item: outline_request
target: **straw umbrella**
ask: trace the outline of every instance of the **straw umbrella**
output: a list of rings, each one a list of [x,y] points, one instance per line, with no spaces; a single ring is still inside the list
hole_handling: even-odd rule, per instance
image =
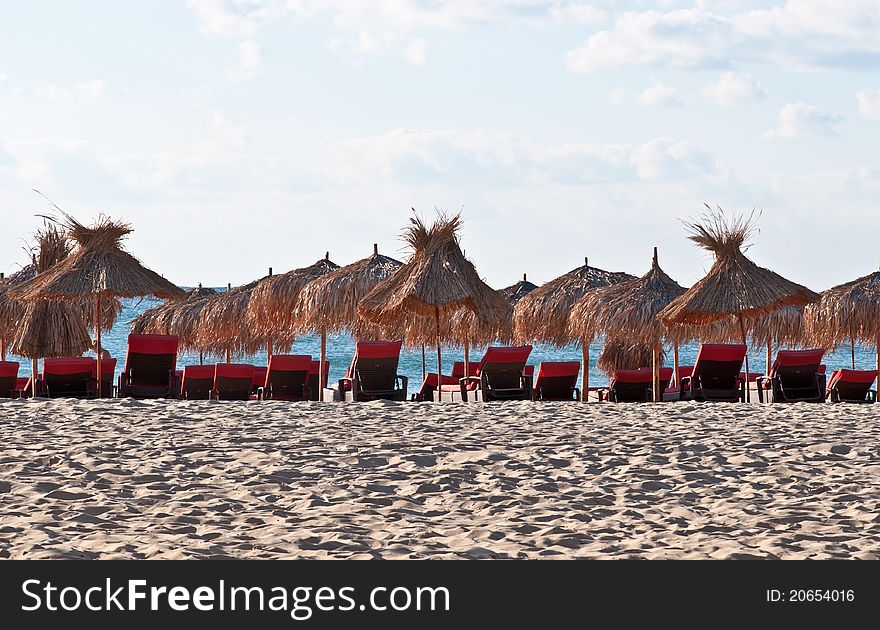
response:
[[[597,289],[588,293],[573,306],[569,320],[570,334],[584,340],[600,332],[609,337],[626,339],[631,346],[643,346],[650,349],[653,375],[653,393],[655,402],[662,400],[659,384],[659,372],[662,350],[662,338],[669,335],[657,319],[657,314],[686,291],[659,267],[656,246],[653,251],[651,270],[639,279]]]
[[[514,339],[519,342],[540,341],[562,347],[573,340],[569,328],[569,316],[574,305],[588,293],[599,288],[636,279],[632,275],[622,272],[611,272],[589,266],[587,257],[583,265],[533,290],[521,299],[514,309],[513,320]],[[589,338],[580,338],[582,349],[582,400],[587,402],[589,383]]]
[[[843,343],[850,342],[852,366],[855,369],[854,346],[856,341],[877,345],[877,369],[880,370],[880,270],[854,280],[828,289],[820,294],[819,300],[805,309],[805,323],[806,333],[811,342],[822,347],[831,348]]]
[[[7,341],[14,333],[16,323],[21,316],[25,304],[11,298],[9,294],[12,289],[36,277],[36,270],[32,263],[2,280],[0,287],[0,360],[6,361]]]
[[[368,321],[396,330],[410,330],[422,328],[426,322],[433,320],[437,349],[437,373],[442,374],[441,346],[443,339],[440,327],[461,309],[473,311],[480,326],[491,326],[502,320],[508,311],[509,303],[481,280],[474,266],[464,255],[460,247],[458,235],[462,220],[460,214],[449,217],[441,214],[429,229],[419,217],[414,217],[404,233],[404,238],[413,251],[411,258],[386,281],[379,284],[362,299],[358,307],[359,314]]]
[[[159,298],[176,299],[183,297],[184,292],[168,280],[143,266],[138,260],[121,248],[121,240],[133,231],[130,225],[101,216],[93,226],[86,227],[64,212],[66,226],[69,231],[69,237],[75,244],[75,248],[69,256],[45,273],[40,274],[30,281],[16,288],[11,294],[14,298],[26,301],[55,300],[79,302],[91,297],[95,306],[95,320],[97,367],[97,382],[102,383],[101,338],[103,306],[107,298],[127,298],[153,295]]]
[[[357,307],[359,301],[380,283],[392,276],[404,263],[378,253],[378,245],[374,243],[372,255],[344,267],[338,268],[315,279],[309,279],[314,274],[302,273],[296,279],[304,283],[298,292],[292,289],[293,281],[287,282],[284,291],[263,291],[259,298],[268,301],[264,304],[253,299],[252,306],[275,319],[289,319],[294,333],[320,332],[319,383],[323,383],[326,357],[326,338],[328,333],[350,332],[359,337],[365,335],[376,336],[376,327],[366,324],[358,314]],[[323,388],[318,397],[323,401]]]
[[[761,317],[746,321],[747,330],[752,341],[755,345],[766,345],[766,374],[769,375],[772,365],[773,346],[789,345],[789,346],[802,344],[804,339],[804,308],[797,306],[786,306]]]
[[[200,345],[197,340],[197,334],[205,307],[210,303],[210,299],[218,294],[214,288],[206,288],[199,284],[197,288],[192,289],[186,293],[185,299],[177,301],[169,301],[147,310],[135,317],[131,323],[130,332],[134,334],[147,334],[174,335],[178,337],[180,350],[194,350],[199,352],[200,366],[203,362],[204,352],[209,349]]]
[[[642,343],[632,343],[623,339],[610,337],[606,338],[596,362],[597,367],[610,376],[617,370],[635,370],[645,365],[653,360],[653,351],[651,347]],[[661,347],[660,356],[661,363],[666,356]]]
[[[809,289],[786,279],[772,271],[758,266],[743,254],[742,248],[751,235],[755,214],[727,219],[721,210],[714,212],[710,209],[698,222],[684,223],[691,234],[688,238],[714,254],[715,260],[707,275],[659,313],[659,319],[667,327],[684,325],[703,326],[735,316],[740,329],[742,343],[747,344],[745,320],[761,317],[786,306],[805,306],[818,299],[818,295]],[[747,384],[749,372],[748,358],[746,355],[745,368]],[[746,397],[750,399],[749,388],[746,386]]]
[[[538,287],[527,280],[525,273],[523,279],[497,292],[508,301],[509,306],[503,318],[490,324],[481,324],[473,312],[467,309],[461,309],[453,314],[445,321],[441,323],[441,336],[444,342],[462,346],[464,351],[465,373],[469,373],[469,352],[471,347],[486,346],[494,342],[509,343],[513,340],[513,308],[519,300]],[[432,321],[423,319],[411,322],[412,326],[403,333],[408,345],[413,346],[421,345],[423,349],[423,380],[425,376],[424,345],[434,342],[436,333]]]

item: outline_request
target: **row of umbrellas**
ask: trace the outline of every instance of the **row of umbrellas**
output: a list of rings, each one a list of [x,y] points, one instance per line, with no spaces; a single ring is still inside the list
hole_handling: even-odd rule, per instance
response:
[[[437,370],[442,373],[441,346],[449,344],[464,346],[466,363],[470,346],[492,343],[541,341],[560,346],[580,341],[585,365],[589,365],[589,342],[599,334],[607,339],[598,363],[609,370],[640,366],[649,356],[657,380],[665,343],[673,344],[676,369],[678,344],[693,339],[708,341],[750,340],[769,345],[800,342],[807,336],[824,348],[847,342],[877,342],[880,331],[880,271],[818,294],[752,262],[742,251],[754,227],[754,216],[732,217],[709,209],[698,221],[686,224],[690,239],[713,254],[713,264],[704,278],[686,290],[660,269],[656,248],[648,272],[641,278],[584,265],[538,288],[525,279],[498,292],[485,284],[460,247],[461,217],[441,215],[430,226],[416,215],[402,234],[412,253],[405,264],[378,252],[342,268],[325,256],[312,265],[263,278],[223,293],[201,288],[186,293],[142,265],[120,246],[131,227],[104,217],[89,229],[64,214],[64,235],[53,225],[55,237],[71,244],[66,251],[7,280],[0,287],[0,337],[5,341],[13,332],[22,330],[22,304],[32,309],[31,319],[44,322],[44,333],[31,326],[28,337],[55,336],[70,342],[66,345],[11,343],[11,351],[26,357],[80,354],[91,341],[82,332],[87,324],[95,329],[96,347],[100,353],[100,336],[121,297],[155,296],[169,301],[144,313],[133,322],[132,331],[179,335],[181,348],[225,355],[288,351],[297,337],[312,331],[321,335],[321,365],[323,370],[327,334],[350,332],[360,338],[404,338],[409,346],[437,347]],[[75,322],[59,333],[57,315],[52,320],[34,310],[52,304],[78,307],[61,318]],[[581,389],[586,396],[589,382],[586,368]]]

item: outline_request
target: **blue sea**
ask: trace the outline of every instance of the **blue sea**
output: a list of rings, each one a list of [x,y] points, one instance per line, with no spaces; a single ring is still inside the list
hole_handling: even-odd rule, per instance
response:
[[[124,300],[124,308],[112,331],[102,334],[102,344],[113,356],[118,358],[117,371],[123,369],[128,334],[131,320],[143,311],[160,303],[151,299]],[[328,336],[327,351],[330,367],[329,382],[342,377],[351,360],[355,341],[350,335]],[[580,346],[574,345],[559,349],[553,346],[538,344],[533,349],[529,363],[536,365],[542,361],[582,360]],[[398,372],[409,377],[409,393],[417,392],[422,379],[422,354],[420,349],[412,350],[403,349]],[[600,338],[592,343],[590,350],[590,386],[600,386],[608,383],[608,375],[596,368],[595,363],[601,350],[602,342]],[[315,335],[308,335],[297,339],[293,349],[295,354],[310,354],[317,359],[320,352],[320,337]],[[876,369],[876,356],[874,346],[857,346],[855,350],[856,369]],[[849,347],[844,347],[826,355],[825,362],[830,370],[841,367],[849,367],[851,362]],[[750,372],[764,373],[766,366],[766,347],[750,348],[749,358]],[[453,361],[463,361],[463,350],[451,347],[442,349],[443,372],[448,374]],[[693,365],[698,348],[697,344],[681,346],[679,353],[681,365]],[[264,352],[254,355],[233,357],[234,362],[266,365],[268,355]],[[178,356],[178,367],[199,363],[198,353],[185,353]],[[427,371],[436,371],[436,348],[426,347]],[[7,360],[20,360],[20,376],[28,376],[31,371],[31,360],[8,356]],[[478,362],[484,350],[480,348],[473,348],[470,353],[471,361]],[[225,358],[220,356],[205,357],[205,363],[223,362]],[[672,366],[672,349],[668,347],[666,364]]]

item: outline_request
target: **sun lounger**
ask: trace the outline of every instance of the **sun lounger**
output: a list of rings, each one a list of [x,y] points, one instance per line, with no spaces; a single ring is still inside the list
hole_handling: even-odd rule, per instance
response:
[[[565,361],[563,362],[542,362],[538,365],[537,376],[532,387],[532,399],[537,400],[552,401],[579,400],[580,392],[577,386],[577,381],[580,370],[580,362],[574,361]]]
[[[18,398],[16,384],[19,367],[19,362],[4,361],[0,363],[0,398]]]
[[[214,381],[215,366],[209,365],[189,365],[184,367],[181,381],[180,398],[186,400],[207,400],[211,398]]]
[[[512,347],[489,347],[478,365],[477,375],[461,377],[458,384],[441,384],[439,390],[434,393],[435,400],[462,401],[474,400],[484,402],[499,400],[530,400],[532,396],[532,379],[525,374],[526,363],[533,347],[531,345]]]
[[[870,389],[877,376],[877,370],[862,370],[840,369],[834,371],[829,380],[826,395],[831,402],[874,403],[876,399],[876,390]]]
[[[125,370],[120,374],[118,390],[120,396],[139,398],[177,398],[179,391],[179,383],[175,372],[178,341],[178,336],[150,335],[129,334]]]
[[[418,393],[414,395],[414,400],[419,401],[431,401],[439,383],[436,373],[430,372],[426,374],[421,388]],[[456,361],[453,365],[451,375],[443,375],[440,381],[444,384],[456,385],[464,375],[464,361]],[[470,362],[468,366],[470,372],[469,376],[477,376],[479,369],[479,363],[475,362]]]
[[[50,398],[69,397],[85,398],[94,394],[93,374],[94,360],[90,357],[66,357],[62,358],[47,358],[43,360],[42,385],[43,395]]]
[[[397,373],[402,340],[394,341],[357,341],[354,356],[345,376],[332,388],[325,389],[324,401],[367,401],[379,399],[405,401],[409,378]]]
[[[215,368],[213,387],[213,396],[215,400],[250,400],[253,382],[254,366],[247,364],[232,364],[218,363]]]
[[[275,354],[270,358],[264,385],[258,392],[258,398],[267,400],[303,401],[309,399],[308,375],[311,368],[312,357],[308,355],[293,355]]]
[[[652,398],[652,372],[639,369],[634,370],[616,370],[612,376],[608,388],[598,389],[598,398],[600,402],[604,400],[611,402],[650,402]]]
[[[806,350],[780,350],[767,376],[759,376],[757,380],[759,401],[763,402],[766,394],[770,402],[825,402],[825,376],[819,372],[824,351],[820,349],[808,349]]]
[[[745,385],[739,375],[746,353],[746,346],[742,344],[701,344],[691,376],[682,377],[678,396],[682,400],[737,402],[745,400]]]

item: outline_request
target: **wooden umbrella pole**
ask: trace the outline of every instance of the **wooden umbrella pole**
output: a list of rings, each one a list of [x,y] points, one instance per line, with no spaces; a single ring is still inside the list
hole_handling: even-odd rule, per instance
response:
[[[589,342],[585,337],[581,339],[582,347],[582,402],[588,402],[589,372]]]
[[[851,344],[851,366],[854,371],[855,368],[855,364],[854,343],[854,338],[851,334],[850,338]]]
[[[738,314],[738,317],[741,331],[743,343],[746,347],[745,360],[745,394],[746,402],[750,402],[749,372],[748,351],[748,345],[746,340],[746,336],[743,319],[741,314]]]
[[[439,318],[439,307],[435,305],[435,315],[437,351],[437,363],[438,385],[440,382],[440,375],[442,374],[441,355],[441,340]],[[438,398],[438,402],[442,402],[442,393]],[[442,389],[439,386],[438,389]]]
[[[225,363],[230,365],[231,361],[231,351],[228,347],[225,352]]]
[[[96,368],[97,382],[96,386],[97,398],[102,398],[102,359],[101,338],[102,316],[102,307],[100,294],[98,294],[96,300],[96,321],[96,357],[97,363]]]
[[[769,338],[767,341],[766,354],[766,370],[765,374],[769,379],[772,365],[772,342]]]
[[[653,402],[659,402],[661,399],[659,388],[660,383],[659,368],[659,342],[655,341],[652,350],[652,398]]]
[[[199,353],[199,364],[200,366],[203,365],[203,353],[201,350]]]
[[[469,376],[469,341],[465,341],[464,350],[464,376],[467,377]]]
[[[426,351],[425,344],[423,343],[421,344],[422,356],[422,381],[424,382],[426,378]]]
[[[322,326],[321,331],[320,356],[319,361],[319,377],[318,386],[319,392],[318,401],[324,401],[324,391],[326,363],[326,327]]]
[[[673,356],[674,370],[673,372],[674,376],[674,386],[678,387],[680,382],[679,369],[679,349],[678,340],[674,344]]]
[[[32,398],[36,398],[36,382],[38,374],[38,359],[32,359],[32,367],[31,386],[31,390]]]

